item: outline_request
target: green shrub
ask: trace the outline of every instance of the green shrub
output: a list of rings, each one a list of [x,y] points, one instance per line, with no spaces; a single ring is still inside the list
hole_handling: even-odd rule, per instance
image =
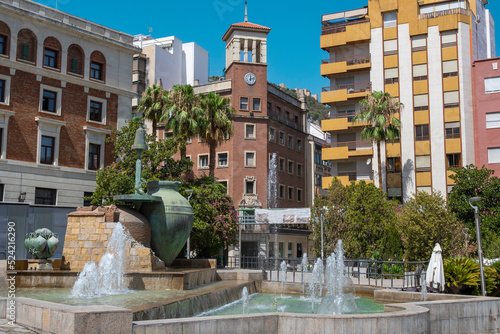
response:
[[[447,292],[455,294],[473,294],[480,283],[480,273],[479,264],[472,259],[468,258],[453,258],[444,260],[444,268]]]

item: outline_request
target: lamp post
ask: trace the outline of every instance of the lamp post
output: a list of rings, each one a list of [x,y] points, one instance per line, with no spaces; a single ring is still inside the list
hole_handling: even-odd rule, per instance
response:
[[[482,252],[481,235],[479,221],[479,216],[478,207],[473,205],[472,206],[472,202],[478,202],[482,200],[481,197],[471,197],[470,199],[469,197],[469,202],[470,206],[474,209],[476,230],[477,235],[478,249],[479,260],[480,268],[481,284],[482,296],[486,296],[485,276],[484,275],[483,255]]]

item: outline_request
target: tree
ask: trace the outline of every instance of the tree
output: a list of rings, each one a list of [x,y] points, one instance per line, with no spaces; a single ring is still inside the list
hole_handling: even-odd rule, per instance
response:
[[[200,101],[199,96],[195,95],[192,85],[174,85],[172,89],[168,94],[168,103],[165,114],[160,119],[161,122],[166,121],[165,130],[172,130],[174,137],[180,138],[183,142],[187,142],[187,139],[199,134],[200,127],[199,123],[203,113],[202,109],[200,107]],[[186,149],[184,145],[180,151],[181,159],[186,158]]]
[[[388,92],[374,91],[364,99],[360,101],[361,111],[353,118],[353,122],[367,122],[367,126],[361,131],[361,139],[365,140],[369,140],[377,144],[377,157],[379,176],[379,186],[382,190],[382,173],[380,147],[381,141],[393,141],[400,138],[400,132],[401,122],[395,115],[401,111],[403,105],[395,100]]]
[[[233,133],[233,125],[232,121],[234,118],[235,110],[229,106],[230,101],[229,98],[221,97],[218,94],[210,92],[202,97],[201,102],[201,107],[204,113],[203,118],[200,118],[199,122],[200,137],[203,138],[209,147],[209,175],[213,177],[216,163],[216,148],[221,145],[224,141],[229,140]]]
[[[168,99],[168,92],[164,90],[162,86],[156,86],[154,83],[152,86],[147,88],[143,93],[138,106],[137,110],[141,112],[142,111],[145,119],[152,121],[153,136],[156,136],[157,125],[161,118],[164,112],[167,105]]]
[[[191,250],[197,258],[213,258],[217,256],[221,250],[236,242],[238,234],[237,215],[232,199],[226,194],[226,190],[224,186],[214,180],[214,178],[207,176],[188,181],[180,191],[186,195],[185,190],[189,188],[193,190],[192,196],[190,200],[194,213],[194,220],[193,229],[191,233]]]
[[[115,203],[113,196],[120,194],[130,194],[135,192],[135,166],[137,155],[132,149],[136,131],[143,122],[143,118],[134,118],[119,130],[113,130],[113,135],[107,140],[113,144],[114,148],[113,154],[117,162],[102,169],[98,170],[96,178],[97,187],[92,196],[92,203],[97,204],[107,205]],[[144,151],[142,157],[142,176],[146,181],[159,180],[180,180],[181,174],[191,168],[192,162],[188,159],[175,160],[171,157],[185,144],[174,138],[160,141],[157,141],[154,135],[146,135],[146,141],[148,145],[148,150]]]
[[[449,177],[455,181],[455,185],[448,198],[451,210],[456,214],[457,218],[465,224],[469,229],[473,240],[476,240],[476,233],[474,211],[468,202],[469,198],[478,196],[483,199],[479,202],[474,203],[479,207],[479,215],[481,226],[481,233],[483,240],[483,250],[486,257],[491,258],[495,258],[500,257],[500,179],[493,176],[493,171],[486,168],[484,166],[480,169],[473,165],[452,169],[456,173]]]
[[[424,261],[430,259],[435,244],[439,243],[443,251],[443,256],[447,257],[451,255],[460,255],[465,245],[464,238],[462,231],[464,226],[458,222],[455,215],[448,207],[446,201],[438,191],[431,194],[424,192],[418,192],[415,196],[406,202],[398,216],[397,225],[402,237],[403,244],[405,249],[405,259],[409,261]]]

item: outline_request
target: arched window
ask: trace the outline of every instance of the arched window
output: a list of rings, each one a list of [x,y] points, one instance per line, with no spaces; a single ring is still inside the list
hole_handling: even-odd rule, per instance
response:
[[[9,48],[10,42],[10,29],[7,24],[1,21],[0,22],[0,54],[3,55],[8,56],[9,54],[10,46]]]
[[[44,51],[43,66],[49,68],[60,69],[61,59],[61,46],[58,40],[54,37],[47,37],[44,42]]]
[[[18,34],[17,57],[18,60],[22,60],[34,63],[36,62],[36,58],[37,40],[35,34],[31,30],[27,29],[21,29]]]
[[[76,44],[71,44],[68,49],[67,72],[70,73],[79,75],[83,75],[84,61],[84,54],[83,50],[80,46]]]
[[[90,79],[98,80],[101,81],[105,81],[105,73],[106,61],[104,55],[99,51],[95,51],[91,53],[90,62]]]

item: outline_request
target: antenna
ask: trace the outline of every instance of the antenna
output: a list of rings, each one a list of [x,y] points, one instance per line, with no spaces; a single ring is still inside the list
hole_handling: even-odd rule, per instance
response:
[[[247,7],[247,1],[245,1],[245,15],[244,22],[248,22]]]

